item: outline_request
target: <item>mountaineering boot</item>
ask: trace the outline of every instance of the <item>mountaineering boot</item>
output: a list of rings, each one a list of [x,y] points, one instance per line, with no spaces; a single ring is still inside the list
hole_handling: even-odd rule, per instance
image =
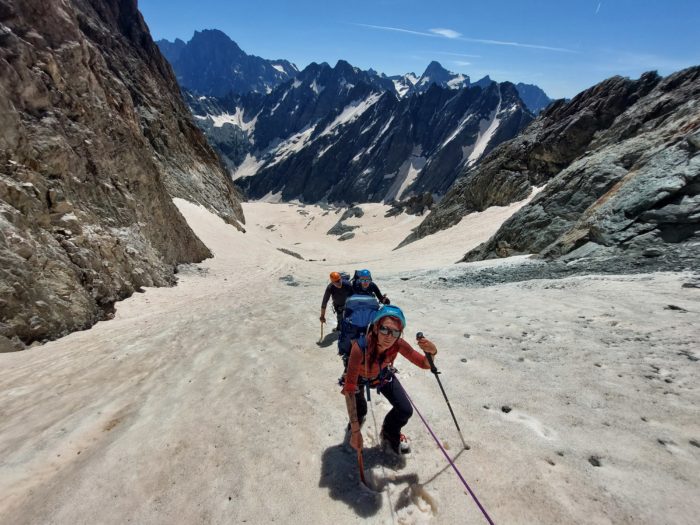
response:
[[[399,450],[401,454],[406,454],[410,453],[411,450],[410,443],[407,437],[402,432],[400,435],[399,448]]]
[[[382,427],[381,436],[383,445],[385,449],[388,448],[393,452],[398,455],[407,454],[410,452],[410,443],[408,439],[404,434],[400,433],[397,440],[396,437],[387,435]]]

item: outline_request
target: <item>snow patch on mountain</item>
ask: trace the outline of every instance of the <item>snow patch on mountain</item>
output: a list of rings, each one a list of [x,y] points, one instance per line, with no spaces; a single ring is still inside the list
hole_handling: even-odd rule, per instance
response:
[[[277,164],[291,155],[300,151],[308,143],[315,128],[315,125],[310,125],[301,131],[293,135],[280,143],[273,152],[274,158],[269,164],[269,166]]]
[[[314,79],[310,86],[310,87],[315,94],[318,95],[325,89],[325,86],[319,86],[316,79]]]
[[[407,94],[411,87],[397,79],[393,79],[392,81],[394,85],[396,91],[399,97],[402,98]]]
[[[364,155],[366,151],[364,148],[358,152],[351,160],[352,163],[359,161],[363,154]]]
[[[447,86],[452,89],[457,89],[468,86],[469,82],[469,78],[462,74],[458,74],[447,82]]]
[[[440,145],[440,149],[446,146],[450,142],[458,136],[459,134],[465,127],[476,115],[469,113],[462,118],[458,125],[450,136]]]
[[[270,192],[257,201],[257,202],[268,203],[277,203],[281,202],[282,196],[282,190],[279,191],[275,193],[271,192]]]
[[[395,117],[396,116],[392,115],[383,128],[377,135],[377,139],[381,138],[384,135],[391,125]]]
[[[413,73],[409,73],[405,75],[404,74],[404,78],[413,85],[414,85],[418,82],[419,78],[414,74]]]
[[[221,127],[227,123],[238,126],[243,131],[251,133],[254,131],[257,120],[257,115],[250,120],[246,121],[243,108],[237,108],[234,114],[224,113],[217,115],[208,114],[206,118],[210,118],[213,122],[213,127]]]
[[[409,158],[403,163],[399,169],[396,179],[386,194],[384,201],[387,202],[394,200],[400,200],[405,191],[416,179],[427,162],[427,158],[422,156],[422,147],[418,145],[414,147]]]
[[[499,113],[501,108],[502,97],[499,86],[499,101],[496,109],[492,112],[488,121],[484,120],[480,121],[480,130],[476,141],[467,161],[467,166],[474,164],[483,154],[488,144],[492,138],[500,123]]]
[[[352,122],[358,118],[368,109],[380,99],[381,95],[380,93],[371,93],[366,99],[359,101],[355,101],[348,105],[343,110],[334,120],[319,136],[320,137],[328,135],[334,132],[338,127]]]
[[[243,177],[255,175],[259,169],[264,163],[264,159],[259,159],[254,156],[250,153],[248,153],[245,158],[243,162],[231,173],[231,177],[234,181],[238,179]]]
[[[340,82],[340,86],[346,90],[349,91],[355,87],[355,84],[351,83],[349,83],[346,79],[342,79]]]
[[[376,124],[378,120],[374,120],[371,122],[360,131],[360,135],[362,135],[372,130]]]
[[[324,156],[326,152],[330,150],[336,143],[334,142],[330,144],[329,144],[320,151],[317,153],[316,158],[319,159]]]

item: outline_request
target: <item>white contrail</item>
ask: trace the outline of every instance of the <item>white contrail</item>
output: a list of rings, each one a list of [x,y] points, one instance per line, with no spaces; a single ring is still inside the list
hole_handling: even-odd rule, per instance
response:
[[[352,25],[374,29],[412,34],[436,38],[448,38],[451,40],[458,40],[485,44],[490,45],[498,45],[525,48],[538,49],[561,52],[572,53],[577,53],[577,51],[564,48],[532,44],[528,44],[512,41],[504,41],[488,39],[481,39],[458,36],[454,36],[457,32],[450,30],[440,30],[432,33],[387,26],[380,26],[376,25],[356,23]],[[450,31],[450,36],[445,34],[446,31]]]

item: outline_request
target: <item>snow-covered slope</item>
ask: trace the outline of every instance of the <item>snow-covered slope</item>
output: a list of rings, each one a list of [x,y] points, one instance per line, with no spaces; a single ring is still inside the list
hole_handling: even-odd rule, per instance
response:
[[[177,201],[182,214],[215,256],[200,265],[181,267],[176,288],[151,288],[116,305],[115,319],[47,344],[14,354],[1,354],[0,522],[20,525],[38,523],[269,523],[273,522],[338,523],[480,523],[484,520],[416,413],[404,429],[414,448],[404,463],[382,455],[377,436],[389,403],[373,393],[372,410],[363,429],[365,469],[376,494],[359,485],[356,455],[343,444],[347,414],[336,380],[342,371],[330,325],[319,341],[318,307],[330,271],[370,267],[382,291],[404,310],[408,321],[404,336],[411,345],[415,331],[423,331],[437,346],[439,375],[470,449],[464,451],[435,378],[398,357],[399,379],[495,523],[657,523],[661,508],[664,523],[693,524],[699,512],[700,473],[697,374],[695,317],[665,308],[670,303],[697,313],[700,301],[694,289],[680,287],[690,276],[677,274],[544,280],[466,288],[459,281],[493,271],[494,264],[516,268],[533,263],[521,260],[451,265],[468,247],[486,239],[516,208],[493,208],[464,218],[458,225],[392,253],[391,249],[420,219],[404,215],[384,220],[385,205],[364,205],[355,239],[341,243],[324,233],[338,219],[340,210],[285,204],[244,203],[247,233],[241,233],[192,203]],[[301,260],[279,250],[298,252]]]

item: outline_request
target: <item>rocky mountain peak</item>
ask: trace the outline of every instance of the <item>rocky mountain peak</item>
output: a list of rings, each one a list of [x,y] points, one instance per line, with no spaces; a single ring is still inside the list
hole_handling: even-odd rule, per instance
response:
[[[158,45],[163,55],[168,61],[168,62],[172,63],[179,59],[180,54],[182,50],[186,45],[184,41],[178,38],[176,38],[174,42],[170,42],[164,39],[157,41],[157,45]]]
[[[419,91],[427,90],[432,85],[436,85],[456,89],[468,87],[470,82],[467,75],[453,73],[444,68],[438,61],[432,61],[418,80],[415,85],[415,89]]]
[[[479,86],[480,87],[485,88],[492,84],[494,81],[489,77],[491,76],[487,75],[473,83],[473,85]]]
[[[224,32],[217,29],[206,29],[202,30],[195,30],[193,36],[189,42],[192,46],[219,47],[225,53],[232,51],[236,53],[243,53],[239,46],[227,35]]]
[[[195,31],[193,37],[184,46],[164,40],[158,42],[159,47],[171,64],[181,86],[199,95],[210,95],[222,97],[230,93],[241,94],[249,92],[269,92],[275,87],[293,77],[298,71],[296,67],[286,60],[268,60],[255,56],[246,54],[228,35],[218,29],[208,29],[200,31]]]
[[[341,59],[337,61],[336,65],[334,68],[335,72],[341,75],[345,75],[352,76],[356,75],[360,70],[352,65],[346,61]],[[371,75],[373,73],[367,72]]]
[[[424,71],[423,76],[426,77],[433,76],[438,77],[448,75],[451,73],[443,67],[438,61],[431,61]]]

